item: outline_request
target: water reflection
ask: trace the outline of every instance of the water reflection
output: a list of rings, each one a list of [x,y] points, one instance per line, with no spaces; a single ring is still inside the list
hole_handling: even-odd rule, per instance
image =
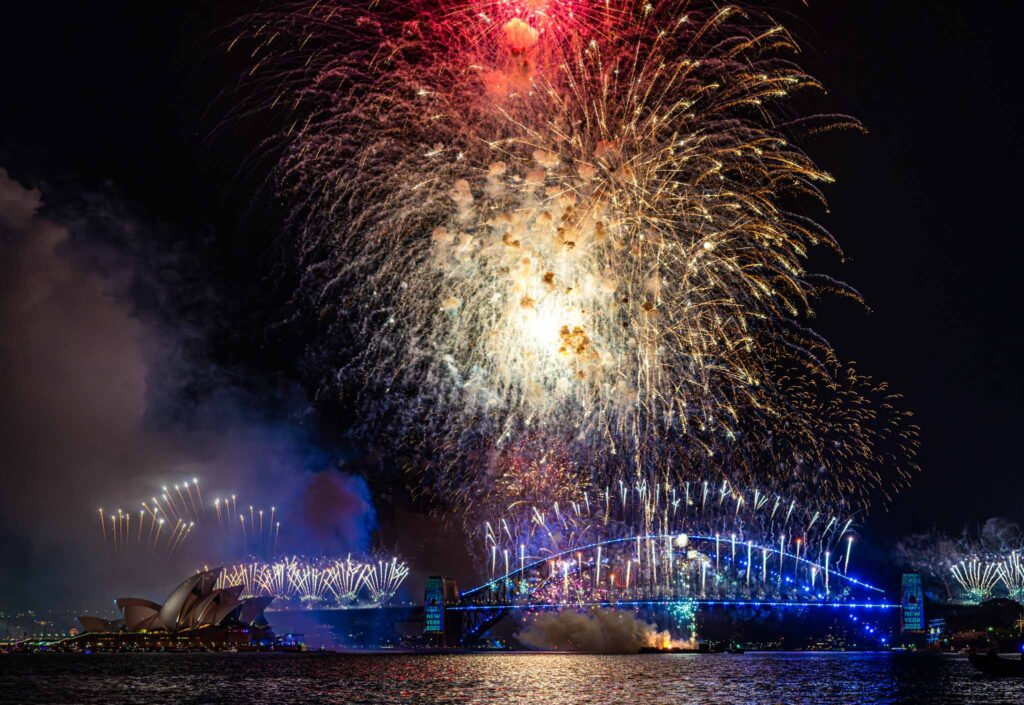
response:
[[[938,704],[971,702],[1004,703],[1024,701],[1024,682],[989,680],[976,675],[962,657],[887,654],[764,653],[748,654],[616,656],[555,654],[432,655],[246,654],[47,656],[0,656],[0,703],[89,703],[118,704],[211,703],[279,704],[296,702],[437,705],[449,703],[499,704],[522,703],[554,705],[627,703],[631,705],[666,704],[785,703],[793,705],[832,703],[867,705],[878,703]]]

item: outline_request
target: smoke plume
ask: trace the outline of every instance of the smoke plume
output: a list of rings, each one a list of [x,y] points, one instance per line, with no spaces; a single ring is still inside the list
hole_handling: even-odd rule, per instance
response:
[[[617,654],[634,653],[646,646],[667,648],[676,645],[668,632],[660,632],[651,625],[638,618],[633,612],[618,610],[596,610],[584,613],[573,610],[565,610],[557,612],[546,612],[532,620],[526,628],[517,635],[518,640],[524,644],[537,649]]]
[[[282,521],[281,550],[305,553],[366,549],[376,518],[365,481],[346,472],[344,456],[319,438],[313,410],[298,385],[231,360],[231,349],[252,349],[245,323],[231,303],[241,298],[193,251],[204,246],[203,237],[140,218],[109,197],[80,192],[59,196],[24,187],[0,168],[0,459],[0,540],[8,569],[0,589],[0,603],[7,607],[68,606],[79,610],[131,592],[157,599],[186,573],[205,563],[243,558],[198,546],[175,557],[129,565],[112,557],[102,538],[97,508],[139,511],[139,501],[159,493],[158,487],[199,477],[207,500],[233,492],[248,504],[275,505]]]

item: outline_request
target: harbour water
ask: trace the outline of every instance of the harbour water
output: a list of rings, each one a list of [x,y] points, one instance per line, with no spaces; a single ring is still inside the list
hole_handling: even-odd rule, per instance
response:
[[[1024,679],[991,680],[976,674],[964,657],[874,653],[773,653],[611,656],[599,655],[510,653],[502,654],[204,654],[12,655],[0,657],[0,703],[137,705],[242,703],[246,705],[280,705],[284,703],[379,704],[414,703],[418,705],[543,703],[547,705],[594,704],[665,705],[755,703],[796,705],[905,703],[909,704],[1024,703]]]

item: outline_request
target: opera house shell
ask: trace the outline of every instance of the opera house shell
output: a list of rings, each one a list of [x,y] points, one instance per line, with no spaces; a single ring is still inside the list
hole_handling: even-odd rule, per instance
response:
[[[263,596],[243,599],[239,598],[245,585],[217,588],[223,568],[200,572],[186,579],[173,590],[162,605],[142,598],[118,598],[116,603],[122,613],[122,620],[108,620],[84,615],[78,618],[87,631],[96,633],[158,631],[177,634],[208,627],[247,626],[264,626],[263,610],[273,601],[273,596]]]

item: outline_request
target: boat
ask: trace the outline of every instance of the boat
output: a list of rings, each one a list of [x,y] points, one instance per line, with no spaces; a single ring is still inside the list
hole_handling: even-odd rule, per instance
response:
[[[968,654],[969,661],[974,668],[986,675],[996,677],[1004,677],[1011,676],[1024,677],[1024,655],[1019,659],[1013,659],[1001,657],[993,651],[985,654],[972,653]]]

